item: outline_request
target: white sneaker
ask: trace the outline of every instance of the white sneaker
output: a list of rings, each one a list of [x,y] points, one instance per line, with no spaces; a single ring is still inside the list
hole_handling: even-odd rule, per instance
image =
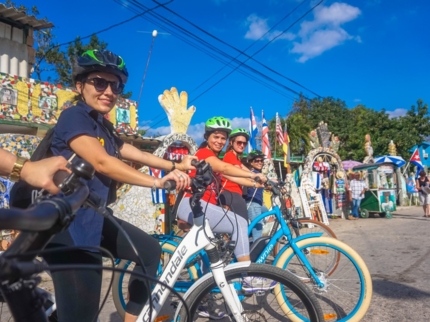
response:
[[[277,282],[275,281],[260,277],[250,277],[248,276],[243,278],[242,285],[242,289],[249,292],[253,291],[257,291],[268,290],[272,289],[276,286]]]
[[[200,305],[197,310],[199,316],[201,317],[217,320],[224,318],[227,315],[223,312],[218,310],[213,311],[209,311],[208,306]]]

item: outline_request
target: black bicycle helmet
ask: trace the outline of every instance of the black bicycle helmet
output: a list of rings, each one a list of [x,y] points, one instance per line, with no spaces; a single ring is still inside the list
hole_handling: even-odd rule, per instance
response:
[[[264,153],[262,151],[258,150],[252,150],[247,156],[247,161],[248,163],[255,159],[259,157],[264,159],[265,157]]]
[[[243,136],[247,139],[245,140],[249,140],[250,136],[248,131],[246,129],[242,128],[235,128],[231,133],[229,137],[230,140],[237,136]]]
[[[75,83],[80,80],[78,76],[90,73],[96,71],[106,72],[118,76],[121,80],[124,85],[127,81],[129,75],[123,59],[121,56],[118,56],[111,52],[107,50],[102,51],[94,49],[85,51],[82,55],[78,57],[74,64],[72,76],[73,76],[73,82]]]

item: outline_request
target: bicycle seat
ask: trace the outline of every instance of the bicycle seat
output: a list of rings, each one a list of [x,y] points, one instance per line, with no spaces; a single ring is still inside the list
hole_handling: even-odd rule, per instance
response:
[[[177,219],[177,227],[185,232],[189,232],[192,227],[193,226],[186,221],[179,219]]]

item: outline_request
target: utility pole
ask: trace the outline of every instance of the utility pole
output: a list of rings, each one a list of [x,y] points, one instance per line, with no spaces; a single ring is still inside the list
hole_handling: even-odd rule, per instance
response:
[[[155,39],[158,33],[157,30],[153,30],[152,35],[152,39],[149,51],[145,69],[144,72],[142,80],[139,94],[138,99],[138,106],[140,106],[140,101],[142,93],[145,80],[149,64],[150,59],[152,52],[153,47]]]

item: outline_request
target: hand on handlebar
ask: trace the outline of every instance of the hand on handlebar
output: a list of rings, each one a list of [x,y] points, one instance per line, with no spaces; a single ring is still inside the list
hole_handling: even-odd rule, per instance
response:
[[[164,183],[169,180],[172,180],[176,182],[176,189],[178,190],[182,190],[191,185],[191,180],[189,176],[185,173],[177,169],[171,172],[160,180],[159,181],[158,188],[164,189]]]
[[[255,173],[254,172],[255,176],[253,176],[253,179],[258,182],[259,180],[260,182],[258,183],[266,183],[268,180],[266,176],[260,173]]]
[[[66,167],[67,161],[63,156],[57,156],[38,161],[31,162],[31,161],[26,162],[21,172],[21,179],[25,181],[31,185],[36,187],[45,189],[52,194],[56,194],[60,192],[59,188],[55,184],[53,181],[54,175],[59,171],[63,170],[69,173],[72,172]]]
[[[193,160],[198,160],[197,157],[189,155],[185,155],[180,163],[176,165],[177,169],[184,171],[191,170],[195,169],[195,166],[191,163],[193,163]]]

